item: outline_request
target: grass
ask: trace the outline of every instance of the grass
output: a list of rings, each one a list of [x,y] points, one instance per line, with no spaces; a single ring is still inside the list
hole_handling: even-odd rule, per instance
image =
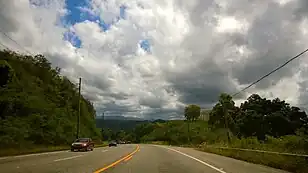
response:
[[[307,173],[308,171],[308,158],[302,157],[292,156],[288,156],[276,154],[268,153],[262,153],[251,151],[245,151],[235,150],[216,148],[209,147],[203,146],[202,148],[198,148],[198,150],[208,152],[225,156],[230,157],[241,160],[247,161],[253,163],[260,164],[272,167],[289,171],[296,173]]]
[[[62,146],[33,146],[25,148],[21,148],[17,149],[18,148],[4,148],[0,150],[0,157],[5,156],[11,156],[27,154],[41,153],[46,152],[61,151],[65,150],[69,150],[70,149],[70,145],[64,145]],[[95,148],[100,147],[108,146],[108,144],[107,142],[103,142],[95,145]]]
[[[162,141],[150,141],[152,142],[147,142],[147,144],[161,145],[168,145],[168,142]]]

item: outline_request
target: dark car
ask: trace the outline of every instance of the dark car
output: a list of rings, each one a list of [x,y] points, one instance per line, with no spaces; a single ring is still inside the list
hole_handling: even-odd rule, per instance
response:
[[[91,138],[81,138],[77,139],[72,143],[71,147],[71,151],[75,151],[76,150],[81,151],[79,150],[86,151],[93,151],[94,147],[94,143]]]
[[[109,143],[109,147],[113,146],[117,146],[117,142],[116,141],[112,141]]]

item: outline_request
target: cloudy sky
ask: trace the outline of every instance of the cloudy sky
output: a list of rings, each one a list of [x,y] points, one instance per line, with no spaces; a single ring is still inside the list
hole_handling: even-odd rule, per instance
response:
[[[102,111],[114,111],[113,115],[126,115],[147,118],[159,118],[170,119],[182,117],[183,108],[185,104],[198,104],[205,108],[209,108],[216,102],[220,92],[235,93],[268,72],[280,65],[293,56],[308,48],[308,35],[307,16],[308,0],[302,0],[121,0],[0,0],[0,29],[24,48],[34,53],[43,53],[56,66],[62,68],[62,74],[68,76],[73,82],[77,83],[80,76],[83,80],[82,91],[87,98],[94,102],[98,113]],[[238,104],[250,94],[257,93],[264,97],[272,98],[278,97],[301,107],[308,107],[307,79],[308,75],[308,55],[304,55],[276,73],[241,94],[235,99]],[[25,52],[17,44],[0,33],[0,42],[11,49]]]

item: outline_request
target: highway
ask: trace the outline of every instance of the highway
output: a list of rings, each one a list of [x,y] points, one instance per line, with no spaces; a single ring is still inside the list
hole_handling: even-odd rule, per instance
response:
[[[221,156],[203,152],[188,148],[142,144],[138,145],[134,144],[126,144],[115,147],[106,147],[96,148],[91,152],[77,152],[65,151],[27,155],[7,157],[0,157],[0,172],[5,173],[97,173],[101,172],[108,173],[190,173],[287,173],[284,171],[260,165],[253,164]]]

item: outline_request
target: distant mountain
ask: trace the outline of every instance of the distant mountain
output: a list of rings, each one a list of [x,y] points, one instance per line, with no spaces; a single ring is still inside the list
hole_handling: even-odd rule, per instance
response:
[[[128,120],[132,121],[130,120],[137,121],[144,121],[144,119],[135,117],[131,117],[119,116],[104,116],[104,119],[107,120]],[[95,118],[99,119],[103,119],[103,118],[102,116],[98,116]]]
[[[157,119],[152,121],[155,123],[162,123],[167,122],[165,121],[167,120]]]
[[[144,123],[148,123],[153,122],[158,123],[156,122],[162,123],[167,121],[165,120],[159,119],[147,120],[139,118],[133,117],[115,116],[106,116],[105,115],[104,120],[102,116],[98,117],[96,117],[96,127],[99,128],[109,128],[109,129],[117,131],[118,130],[132,130],[136,125]]]

